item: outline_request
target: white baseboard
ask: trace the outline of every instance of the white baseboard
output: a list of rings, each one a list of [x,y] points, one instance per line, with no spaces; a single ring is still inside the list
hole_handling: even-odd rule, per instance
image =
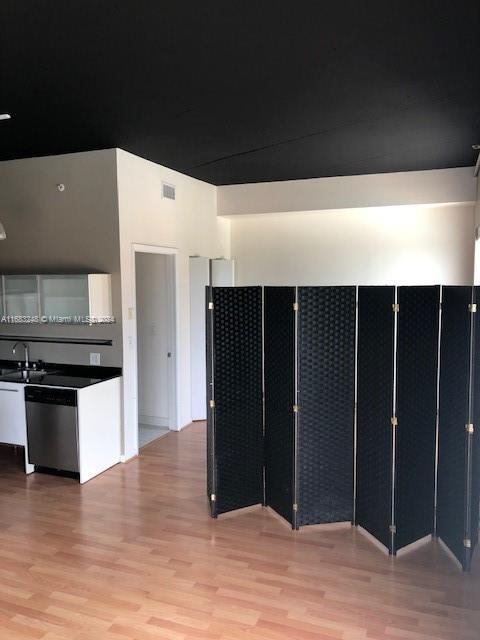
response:
[[[352,525],[351,521],[343,521],[339,522],[335,522],[318,524],[314,524],[302,525],[299,530],[300,532],[304,532],[321,531],[326,532],[340,530],[351,529]]]
[[[455,564],[459,569],[463,571],[463,568],[462,564],[456,557],[450,549],[443,540],[439,537],[438,540],[439,545],[446,554]]]
[[[159,427],[168,428],[169,424],[169,421],[167,417],[154,416],[144,415],[139,415],[138,420],[139,424],[143,424],[145,425]]]
[[[126,456],[122,454],[121,456],[120,454],[120,462],[123,463],[129,462],[131,460],[139,456],[136,454],[130,456]]]
[[[365,529],[361,526],[357,526],[357,530],[367,539],[375,546],[386,555],[388,556],[389,552],[388,548],[384,545]]]
[[[176,431],[178,432],[191,425],[193,421],[191,420],[190,420],[182,425],[176,425],[170,428],[171,431]]]
[[[291,530],[293,530],[292,528],[292,524],[286,519],[272,508],[267,505],[264,507],[269,514],[273,517]],[[295,533],[299,533],[296,530]]]
[[[397,550],[397,557],[401,556],[415,550],[424,545],[432,540],[432,536],[433,535],[429,534],[421,538],[416,541]]]

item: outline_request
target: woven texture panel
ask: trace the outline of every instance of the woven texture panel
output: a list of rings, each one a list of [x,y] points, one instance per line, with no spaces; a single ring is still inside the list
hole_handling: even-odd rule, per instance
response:
[[[266,287],[264,293],[264,333],[265,423],[265,471],[266,503],[291,523],[293,523],[292,506],[294,502],[294,421],[293,406],[295,402],[295,322],[293,306],[296,291],[291,287]]]
[[[475,318],[474,361],[473,406],[473,421],[475,428],[473,439],[472,460],[472,489],[471,512],[471,530],[470,537],[472,541],[472,549],[478,544],[479,531],[480,473],[480,287],[475,287],[475,300],[478,308]]]
[[[217,514],[263,502],[263,467],[264,453],[263,449],[262,346],[262,291],[260,287],[213,288],[214,313],[214,371],[216,499]]]
[[[465,426],[468,422],[469,353],[470,349],[470,315],[468,308],[471,298],[471,287],[443,287],[440,368],[439,425],[438,513],[437,528],[438,535],[465,567],[465,550],[463,544],[465,532],[466,435]]]
[[[207,495],[210,496],[215,492],[215,484],[214,475],[215,471],[214,460],[214,414],[209,405],[211,399],[212,401],[213,377],[212,363],[213,359],[212,325],[213,321],[212,312],[207,308],[210,301],[210,288],[206,286],[205,293],[206,333],[206,405],[207,427]],[[213,510],[214,505],[210,504]]]
[[[351,520],[353,515],[353,435],[354,413],[355,337],[355,287],[300,287],[298,295],[299,306],[298,317],[298,398],[299,402],[298,427],[298,525],[325,523]]]
[[[399,305],[397,341],[397,408],[398,426],[397,430],[395,511],[396,515],[396,548],[401,548],[433,532],[434,519],[435,457],[439,310],[440,287],[399,287],[397,294]]]
[[[391,485],[392,451],[391,425],[393,394],[394,340],[394,316],[392,308],[395,298],[394,287],[359,287],[358,328],[357,418],[357,480],[356,523],[364,528],[389,549],[390,545],[389,526],[391,522]]]

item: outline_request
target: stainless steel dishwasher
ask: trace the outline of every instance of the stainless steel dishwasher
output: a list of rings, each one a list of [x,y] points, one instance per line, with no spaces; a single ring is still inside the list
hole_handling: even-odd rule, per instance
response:
[[[29,462],[34,465],[51,469],[74,472],[79,472],[77,404],[77,392],[72,389],[68,389],[34,386],[26,386],[25,393],[28,447]]]

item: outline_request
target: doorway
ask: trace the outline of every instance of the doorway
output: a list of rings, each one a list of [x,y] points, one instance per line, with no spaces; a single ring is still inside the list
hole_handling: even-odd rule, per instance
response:
[[[167,434],[175,425],[176,390],[175,385],[175,254],[135,250],[135,298],[137,337],[137,405],[138,449],[142,448]]]

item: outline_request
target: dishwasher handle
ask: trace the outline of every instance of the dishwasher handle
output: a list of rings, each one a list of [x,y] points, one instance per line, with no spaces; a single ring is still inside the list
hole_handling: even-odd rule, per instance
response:
[[[77,407],[77,392],[73,389],[67,389],[46,387],[34,386],[25,386],[25,401],[46,404]]]

